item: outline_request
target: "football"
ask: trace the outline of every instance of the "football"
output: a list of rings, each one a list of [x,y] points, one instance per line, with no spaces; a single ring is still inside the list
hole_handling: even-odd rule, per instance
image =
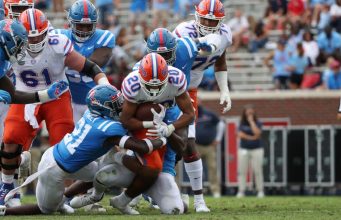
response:
[[[153,115],[151,111],[151,110],[153,107],[155,111],[159,113],[161,110],[160,105],[155,103],[149,102],[145,103],[139,104],[138,108],[135,114],[135,117],[140,120],[143,121],[152,121],[153,119]]]

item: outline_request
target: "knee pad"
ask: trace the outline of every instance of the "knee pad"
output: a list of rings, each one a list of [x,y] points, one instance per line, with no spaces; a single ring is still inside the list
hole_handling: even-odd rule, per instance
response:
[[[96,187],[103,188],[107,188],[115,186],[118,187],[125,188],[129,186],[135,176],[133,173],[123,166],[115,163],[114,164],[110,164],[105,166],[98,171],[95,176],[94,181],[94,186]]]
[[[20,156],[22,152],[23,147],[22,145],[18,145],[17,150],[14,152],[6,152],[4,149],[4,143],[1,144],[0,155],[1,158],[0,161],[1,168],[7,170],[11,170],[19,168],[20,162]],[[13,164],[4,163],[2,162],[2,158],[7,159],[13,159],[17,158],[17,163]]]

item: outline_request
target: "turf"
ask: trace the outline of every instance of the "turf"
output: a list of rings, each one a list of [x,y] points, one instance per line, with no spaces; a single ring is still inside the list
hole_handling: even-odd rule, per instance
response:
[[[230,219],[234,220],[241,219],[251,219],[256,220],[260,219],[264,220],[269,219],[288,219],[292,220],[301,219],[317,219],[321,220],[332,219],[341,219],[341,198],[335,197],[277,197],[269,196],[263,199],[251,198],[237,199],[233,197],[223,197],[219,199],[216,199],[208,197],[206,199],[208,205],[211,210],[211,213],[198,214],[194,212],[192,200],[189,213],[182,216],[168,216],[159,214],[159,211],[150,209],[145,201],[139,205],[140,216],[129,216],[129,219],[181,219]],[[98,219],[127,219],[128,216],[123,216],[109,206],[108,201],[108,196],[102,202],[109,212],[100,214],[90,214],[82,210],[77,210],[76,213],[70,216],[55,214],[57,215],[42,216],[25,216],[24,219],[78,219],[85,220],[89,219],[93,220]],[[35,198],[31,196],[25,196],[23,202],[24,203],[35,203]],[[24,218],[22,217],[7,216],[11,219],[15,219]]]

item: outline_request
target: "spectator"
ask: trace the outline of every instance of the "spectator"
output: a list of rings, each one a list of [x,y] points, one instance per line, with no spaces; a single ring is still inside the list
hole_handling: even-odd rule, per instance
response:
[[[56,12],[63,12],[64,10],[64,1],[62,0],[53,0],[53,11]]]
[[[313,37],[312,33],[308,30],[304,32],[303,37],[303,42],[304,56],[308,57],[310,62],[312,65],[316,65],[316,60],[319,54],[319,48],[317,43],[313,38]]]
[[[231,20],[229,20],[227,24],[231,29],[233,36],[233,44],[231,50],[233,52],[237,51],[242,41],[243,36],[247,31],[249,27],[249,23],[248,22],[247,17],[243,16],[242,11],[236,8],[234,16]]]
[[[297,44],[297,51],[294,55],[290,57],[289,62],[288,70],[291,72],[290,77],[290,83],[289,85],[290,89],[299,89],[302,82],[304,74],[309,64],[309,58],[304,55],[304,51],[302,43],[298,43],[300,44]]]
[[[329,11],[329,6],[325,5],[323,5],[321,9],[321,11],[319,15],[319,19],[320,18],[317,25],[317,28],[319,32],[323,31],[329,24],[330,26],[331,19],[331,15]],[[315,24],[313,24],[313,27],[315,27]]]
[[[141,25],[141,26],[143,29],[147,26],[146,21],[147,15],[146,17],[147,4],[147,0],[132,0],[130,8],[130,14],[131,22],[130,20],[131,32],[133,34],[135,34],[137,30],[136,29],[136,25]]]
[[[341,39],[341,35],[334,31],[333,32],[332,28],[329,26],[325,28],[324,32],[320,33],[317,37],[317,41],[320,51],[319,58],[319,62],[324,63],[325,63],[327,58],[331,56],[338,58],[340,57]]]
[[[323,10],[324,13],[327,13],[328,12],[330,7],[334,2],[334,0],[310,0],[309,7],[313,10],[312,25],[314,27],[316,27],[318,23],[319,18],[319,16],[321,20],[320,14]]]
[[[264,47],[268,40],[268,32],[263,22],[261,20],[257,22],[257,23],[252,31],[250,39],[249,47],[249,51],[252,53],[254,53],[258,51],[260,49]]]
[[[95,3],[95,5],[99,12],[99,27],[105,27],[109,26],[114,23],[114,9],[119,7],[120,1],[121,0],[96,0]]]
[[[304,1],[302,0],[290,0],[288,4],[288,17],[291,22],[299,22],[300,20],[303,16],[305,12],[305,8]]]
[[[337,90],[341,89],[341,64],[339,61],[335,60],[331,62],[330,67],[332,71],[332,74],[327,75],[325,79],[326,80],[325,84],[327,89],[332,90]]]
[[[268,0],[269,4],[269,7],[271,12],[276,14],[280,16],[282,16],[286,14],[287,12],[287,0]]]
[[[160,27],[159,24],[161,21],[162,27],[167,27],[168,23],[168,20],[170,17],[169,11],[171,7],[171,3],[170,5],[171,0],[152,0],[153,4],[152,3],[153,17],[153,27],[156,28]]]
[[[265,58],[264,63],[270,68],[272,67],[270,63],[270,60],[274,61],[273,62],[273,67],[271,70],[273,73],[274,80],[276,89],[288,89],[288,81],[290,72],[287,70],[289,59],[289,55],[285,48],[286,41],[284,39],[280,39],[278,42],[276,50],[271,52],[268,57]]]
[[[289,55],[293,55],[296,51],[297,45],[299,42],[302,42],[303,34],[303,30],[302,32],[301,25],[298,23],[292,23],[290,29],[290,35],[287,41],[286,48],[285,48]]]
[[[210,189],[213,195],[213,197],[218,198],[220,197],[221,193],[220,185],[221,181],[218,174],[217,165],[217,155],[218,147],[220,147],[222,138],[224,133],[224,122],[222,122],[216,114],[208,110],[201,105],[198,105],[198,118],[196,124],[196,141],[200,154],[202,158],[206,163],[208,167],[208,172],[210,185]]]
[[[331,24],[336,30],[336,31],[340,33],[341,31],[341,0],[336,0],[335,4],[332,5],[330,10],[330,14],[332,18],[331,17],[332,22]]]
[[[237,198],[241,198],[245,196],[246,183],[247,171],[249,166],[249,162],[251,162],[251,166],[255,177],[256,186],[258,194],[257,195],[258,198],[264,198],[263,175],[263,164],[264,150],[262,144],[261,138],[262,128],[262,124],[258,120],[253,105],[248,105],[244,107],[244,109],[241,118],[239,128],[238,136],[240,139],[240,146],[238,150],[238,189]]]

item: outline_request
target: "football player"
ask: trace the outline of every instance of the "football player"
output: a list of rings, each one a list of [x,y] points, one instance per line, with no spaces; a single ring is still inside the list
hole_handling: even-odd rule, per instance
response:
[[[197,89],[202,79],[204,71],[213,64],[215,68],[215,75],[220,91],[220,103],[222,106],[222,113],[225,113],[231,109],[231,100],[228,87],[228,79],[226,61],[226,50],[232,43],[232,33],[229,27],[222,23],[225,16],[224,7],[222,3],[218,0],[202,0],[197,7],[196,5],[195,20],[179,24],[174,30],[173,34],[180,38],[187,37],[194,39],[199,39],[213,33],[215,34],[216,38],[212,44],[214,45],[208,53],[199,53],[192,66],[190,74],[189,92],[190,96],[193,101],[194,108],[197,109]],[[202,161],[198,156],[197,151],[193,151],[192,155],[187,154],[188,157],[193,159],[191,163],[185,163],[185,168],[188,174],[194,194],[194,204],[196,212],[208,212],[210,211],[205,204],[202,191]],[[189,133],[188,145],[191,145],[186,149],[195,149],[195,126],[190,126]]]
[[[8,208],[5,206],[0,206],[0,214],[5,215],[51,214],[61,209],[64,205],[63,201],[64,187],[64,180],[69,179],[82,180],[88,182],[93,180],[98,169],[98,163],[94,161],[114,148],[114,146],[119,146],[119,148],[132,150],[140,154],[147,154],[167,144],[165,138],[150,140],[149,139],[141,140],[127,136],[127,132],[119,121],[119,115],[122,109],[123,98],[120,92],[114,87],[110,85],[99,85],[90,90],[86,98],[86,102],[89,110],[85,112],[83,116],[76,125],[75,129],[71,133],[66,135],[59,143],[45,151],[39,164],[37,173],[38,179],[36,190],[37,205],[25,205],[20,207]],[[124,172],[136,173],[136,177],[151,185],[156,178],[158,173],[153,172],[147,167],[141,165],[135,157],[129,157],[123,153],[112,152],[110,160],[126,166]],[[124,179],[119,180],[122,182],[132,180],[132,177],[128,180]],[[103,197],[102,193],[99,197]]]
[[[44,89],[49,85],[58,80],[66,80],[65,71],[66,67],[79,71],[93,78],[97,84],[109,84],[105,75],[99,67],[94,63],[73,50],[73,46],[70,40],[66,36],[62,35],[48,33],[48,21],[43,12],[37,9],[28,9],[21,14],[19,19],[26,29],[28,33],[28,44],[25,56],[20,62],[13,64],[13,69],[16,75],[16,88],[21,91],[36,91]],[[14,187],[13,182],[13,173],[20,163],[20,155],[23,150],[27,151],[31,144],[40,122],[45,119],[50,136],[49,140],[51,146],[57,143],[63,138],[65,134],[72,132],[74,125],[72,114],[71,100],[71,96],[68,91],[64,92],[60,98],[52,101],[49,96],[45,93],[38,92],[40,100],[47,103],[39,105],[11,105],[5,121],[5,129],[1,151],[2,183],[0,189],[0,204],[4,204],[4,196]]]
[[[34,8],[34,4],[33,0],[4,0],[5,12],[6,17],[10,18],[11,19],[19,19],[20,14],[24,11],[30,8]]]
[[[82,55],[95,63],[103,69],[112,55],[112,50],[115,44],[115,37],[110,31],[106,30],[96,29],[96,26],[98,18],[98,13],[96,8],[90,1],[84,0],[79,0],[72,4],[72,5],[68,12],[68,16],[67,17],[70,25],[70,29],[55,29],[53,32],[66,35],[74,45],[74,49]],[[67,69],[66,74],[69,84],[72,100],[73,113],[74,121],[76,122],[80,119],[87,108],[85,101],[85,98],[88,91],[96,85],[92,78],[78,72],[72,69]]]

